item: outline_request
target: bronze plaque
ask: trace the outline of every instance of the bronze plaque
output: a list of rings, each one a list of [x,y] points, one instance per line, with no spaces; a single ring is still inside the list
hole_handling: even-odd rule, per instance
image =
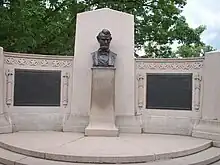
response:
[[[60,100],[61,80],[61,71],[56,71],[34,70],[30,70],[16,69],[15,71],[15,75],[14,96],[14,106],[60,106]]]
[[[176,73],[168,74],[164,73],[162,74],[147,74],[147,89],[146,104],[146,108],[149,109],[162,109],[181,110],[192,110],[192,74],[179,74],[181,73],[174,74]]]

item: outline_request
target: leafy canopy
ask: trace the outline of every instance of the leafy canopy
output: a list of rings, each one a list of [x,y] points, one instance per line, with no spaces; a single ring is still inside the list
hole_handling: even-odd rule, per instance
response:
[[[200,35],[205,29],[204,25],[194,29],[190,28],[185,19],[181,14],[182,9],[186,4],[186,0],[104,0],[34,0],[0,0],[0,45],[7,51],[48,54],[73,55],[76,18],[77,13],[107,7],[117,10],[133,14],[135,15],[135,51],[145,48],[146,53],[146,57],[171,57],[175,56],[175,53],[179,53],[183,56],[198,56],[198,53],[189,52],[188,49],[199,49],[207,46],[201,42]],[[172,52],[171,46],[175,41],[184,47],[180,47],[178,52]]]

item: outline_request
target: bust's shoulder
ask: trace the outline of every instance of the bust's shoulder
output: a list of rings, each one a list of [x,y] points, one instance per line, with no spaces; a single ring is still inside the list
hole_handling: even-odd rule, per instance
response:
[[[94,56],[96,55],[98,51],[94,51],[96,52],[92,52],[91,55]]]
[[[117,56],[117,54],[111,51],[110,50],[110,54],[113,56]]]

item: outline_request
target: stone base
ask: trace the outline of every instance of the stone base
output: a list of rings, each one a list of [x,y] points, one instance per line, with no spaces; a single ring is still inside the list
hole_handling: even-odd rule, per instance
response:
[[[116,125],[119,129],[120,133],[140,133],[142,132],[141,125],[141,117],[139,116],[127,116],[119,115],[121,116],[116,116]]]
[[[200,120],[199,120],[198,124],[194,126],[193,133],[192,131],[192,136],[195,137],[201,138],[210,139],[214,141],[220,141],[220,121],[216,120],[208,120],[202,119]]]
[[[118,130],[115,125],[115,112],[114,108],[115,98],[115,68],[104,68],[98,67],[100,68],[92,68],[92,76],[91,107],[89,117],[89,124],[87,128],[85,130],[85,135],[88,136],[118,136]]]
[[[122,133],[141,133],[141,129],[140,116],[116,116],[116,130],[118,127],[119,132]],[[70,114],[69,116],[64,119],[63,120],[63,132],[78,132],[83,133],[87,130],[85,130],[89,123],[89,116],[77,116]],[[100,130],[102,129],[97,129]],[[98,126],[97,128],[99,128]],[[113,130],[115,130],[114,128]]]
[[[196,123],[198,119],[193,119],[189,117],[184,117],[166,116],[157,116],[151,115],[149,116],[145,115],[143,119],[144,120],[143,125],[143,132],[146,133],[154,133],[167,134],[180,135],[184,135],[191,136],[193,128]]]
[[[1,134],[8,133],[12,133],[12,125],[9,125],[5,126],[1,126],[0,128],[0,132]]]
[[[85,136],[102,136],[111,137],[115,137],[119,135],[118,130],[117,128],[105,128],[107,127],[103,128],[93,128],[88,126],[85,130]]]
[[[10,113],[10,116],[13,122],[13,132],[22,131],[62,131],[62,114],[58,113],[47,113],[45,108],[45,113],[38,113],[40,112],[34,113],[21,112],[17,113]]]
[[[12,133],[13,132],[12,125],[10,121],[7,121],[7,120],[4,114],[3,114],[1,115],[0,116],[0,134],[7,133]]]
[[[68,114],[70,115],[64,117],[63,122],[63,132],[77,132],[84,133],[85,131],[85,129],[89,122],[89,116],[77,116],[72,114]]]

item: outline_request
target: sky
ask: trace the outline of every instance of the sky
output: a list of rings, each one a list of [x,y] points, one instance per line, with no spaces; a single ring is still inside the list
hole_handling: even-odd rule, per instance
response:
[[[202,41],[210,45],[219,50],[220,50],[220,0],[187,0],[187,5],[185,6],[182,14],[186,17],[186,20],[190,27],[196,28],[200,25],[205,25],[207,28],[203,34],[202,35]]]

